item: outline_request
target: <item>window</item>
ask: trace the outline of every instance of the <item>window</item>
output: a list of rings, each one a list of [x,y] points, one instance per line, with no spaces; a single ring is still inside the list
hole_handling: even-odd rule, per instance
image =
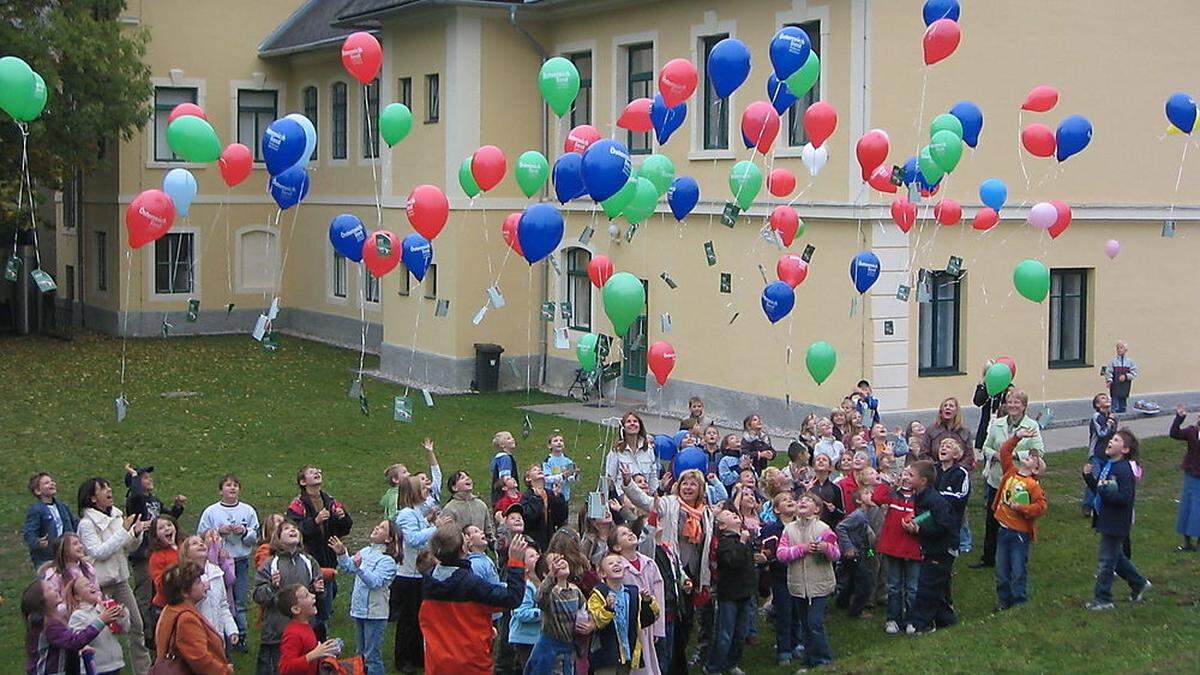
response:
[[[591,292],[592,286],[587,271],[588,265],[591,260],[591,255],[587,250],[580,248],[570,248],[566,254],[567,261],[566,300],[571,306],[571,318],[568,324],[572,330],[591,331]]]
[[[424,297],[428,299],[437,299],[437,264],[429,264],[422,284],[424,291]]]
[[[331,88],[331,120],[332,124],[331,143],[331,158],[335,160],[347,160],[347,85],[343,82],[335,82]]]
[[[194,233],[175,233],[169,232],[155,242],[155,294],[189,294],[193,292]]]
[[[339,253],[334,252],[332,276],[332,296],[339,298],[346,298],[347,294],[347,259]]]
[[[942,271],[927,271],[931,291],[930,300],[919,303],[919,375],[958,372],[961,275],[957,277]]]
[[[237,129],[238,141],[253,150],[255,162],[263,162],[260,139],[264,130],[277,118],[277,103],[278,93],[274,91],[238,90],[238,108]]]
[[[653,98],[654,71],[653,54],[653,45],[649,43],[627,46],[627,102],[640,98]],[[639,133],[627,131],[628,147],[631,154],[649,154],[651,150],[651,136],[650,132]]]
[[[592,56],[590,50],[567,55],[568,59],[574,64],[579,73],[580,81],[580,87],[578,95],[570,113],[570,123],[572,128],[579,125],[591,123],[592,72]]]
[[[1077,366],[1086,365],[1086,317],[1087,283],[1088,269],[1053,269],[1051,273],[1049,349],[1049,366]]]
[[[803,127],[802,118],[808,107],[819,100],[820,82],[819,76],[817,81],[809,92],[803,96],[789,109],[788,132],[788,145],[793,146],[802,146],[808,142],[807,136]],[[821,33],[819,21],[809,21],[796,25],[805,31],[809,37],[812,50],[819,54],[821,49]]]
[[[398,93],[398,102],[403,104],[411,110],[412,108],[412,77],[404,77],[398,79],[397,95]]]
[[[398,295],[403,296],[409,296],[411,291],[411,275],[407,267],[402,263],[400,263],[399,268],[401,272],[398,278]]]
[[[318,89],[314,86],[304,87],[302,94],[302,100],[303,114],[311,121],[315,128],[319,129],[318,118]],[[318,150],[318,145],[314,144],[310,160],[317,160]]]
[[[98,291],[107,291],[107,278],[108,274],[107,263],[107,233],[102,231],[95,232],[96,252],[96,286]]]
[[[166,132],[168,124],[167,120],[172,110],[181,103],[198,103],[198,89],[193,87],[156,87],[154,97],[154,161],[183,161],[172,153],[167,142]]]
[[[440,102],[439,95],[439,74],[426,74],[425,79],[426,109],[425,123],[437,123],[439,120]]]
[[[703,149],[728,149],[729,145],[728,136],[728,98],[722,99],[717,96],[714,84],[705,66],[704,74],[703,143]],[[729,36],[726,34],[702,37],[704,58],[702,63],[707,64],[712,49],[722,40]]]
[[[367,273],[364,280],[364,299],[366,303],[373,303],[378,304],[380,301],[380,279],[371,274]]]
[[[379,158],[379,142],[380,138],[378,125],[380,102],[380,83],[378,77],[364,88],[366,100],[363,113],[362,136],[363,158]]]

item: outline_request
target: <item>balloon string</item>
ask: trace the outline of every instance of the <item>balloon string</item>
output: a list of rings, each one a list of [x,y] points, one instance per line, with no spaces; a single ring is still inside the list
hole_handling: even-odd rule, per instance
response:
[[[31,176],[29,167],[27,150],[28,134],[27,124],[19,123],[18,127],[22,136],[22,174],[21,179],[27,189],[28,201],[30,208],[30,228],[33,232],[35,261],[36,269],[41,269],[40,260],[40,248],[36,223],[36,208]],[[16,240],[14,236],[14,254],[16,250]],[[19,197],[18,212],[20,207],[20,199]]]
[[[129,307],[130,298],[132,263],[131,262],[132,250],[126,250],[126,261],[125,300],[123,304],[124,311],[122,313],[122,344],[120,370],[120,397],[124,398],[124,387],[126,379],[127,350]]]
[[[371,154],[369,163],[372,171],[372,184],[377,214],[377,230],[382,228],[382,214],[380,178],[377,174],[376,167],[379,161],[379,147],[371,126],[371,116],[369,106],[369,84],[363,84],[363,99],[364,117],[368,134],[366,146],[370,149]]]
[[[1172,218],[1173,216],[1175,208],[1175,204],[1180,186],[1189,143],[1185,142],[1183,148],[1179,165],[1171,204],[1170,205],[1169,214]]]
[[[233,276],[232,271],[231,245],[230,232],[230,219],[231,207],[230,203],[231,187],[227,186],[227,191],[224,210],[225,214],[225,242],[227,281],[227,293],[226,304],[232,304],[233,299],[232,286],[232,280]],[[220,214],[220,208],[217,213]]]
[[[480,211],[482,228],[485,240],[485,252],[487,260],[489,272],[488,277],[493,276],[493,267],[491,255],[490,240],[490,235],[488,231],[486,220],[486,207],[481,207]],[[474,198],[471,198],[468,210],[474,206]]]
[[[168,293],[174,294],[176,292],[175,287],[175,280],[181,255],[182,243],[185,235],[181,233],[174,248],[170,246],[171,239],[167,237],[169,266],[168,279]],[[163,315],[162,323],[166,326],[170,309],[165,309]]]
[[[413,379],[413,375],[417,353],[416,345],[419,334],[419,328],[421,312],[419,307],[415,314],[413,337],[411,342],[409,370],[405,385],[404,397],[408,396]],[[423,278],[418,283],[412,294],[416,296],[416,290],[423,289]],[[411,305],[411,295],[409,301]]]
[[[366,346],[366,341],[368,326],[365,311],[365,279],[366,272],[365,267],[365,263],[360,260],[357,267],[357,282],[359,299],[360,319],[360,349],[357,380],[361,385],[364,369]]]
[[[293,237],[297,228],[298,213],[301,207],[298,202],[293,213],[293,217],[285,246],[283,248],[283,255],[276,281],[276,291],[275,296],[282,301],[282,281]],[[277,213],[277,225],[280,216]]]
[[[930,67],[925,65],[922,72],[922,85],[918,116],[915,131],[915,135],[917,139],[916,146],[916,155],[920,155],[921,144],[920,139],[922,135],[923,121],[926,104],[927,92],[927,86],[929,77]]]
[[[528,399],[530,393],[531,385],[532,347],[532,328],[534,320],[534,315],[531,311],[528,316],[527,329],[526,376],[525,391]],[[527,297],[532,299],[532,265],[528,265]]]
[[[1018,155],[1019,164],[1024,180],[1026,191],[1026,200],[1029,200],[1030,186],[1030,180],[1027,172],[1024,155],[1022,151],[1022,145],[1021,136],[1023,124],[1023,111],[1018,109],[1018,135],[1016,143],[1016,147]]]

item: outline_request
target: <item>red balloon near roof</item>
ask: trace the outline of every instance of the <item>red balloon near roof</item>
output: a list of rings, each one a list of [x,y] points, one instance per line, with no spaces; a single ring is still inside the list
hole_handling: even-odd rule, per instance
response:
[[[341,48],[341,57],[344,68],[357,80],[364,85],[369,84],[375,79],[380,70],[382,62],[382,49],[377,39],[368,32],[362,31],[349,35],[345,40]]]

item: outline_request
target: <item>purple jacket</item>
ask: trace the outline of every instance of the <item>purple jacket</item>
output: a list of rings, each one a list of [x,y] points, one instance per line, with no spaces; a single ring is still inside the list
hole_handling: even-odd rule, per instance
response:
[[[34,617],[28,629],[26,639],[27,666],[25,671],[29,675],[55,675],[66,672],[79,673],[79,651],[93,641],[104,627],[103,623],[97,620],[80,630],[72,630],[63,622],[56,620],[46,621],[44,617]]]

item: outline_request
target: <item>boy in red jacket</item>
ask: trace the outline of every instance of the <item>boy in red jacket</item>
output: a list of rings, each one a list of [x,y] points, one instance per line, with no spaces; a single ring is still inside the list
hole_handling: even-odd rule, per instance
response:
[[[279,675],[319,675],[319,661],[323,658],[338,655],[339,643],[338,639],[331,639],[319,644],[310,621],[317,615],[316,598],[303,584],[295,584],[279,590],[276,597],[278,611],[292,618],[284,630],[280,645]]]
[[[876,542],[876,552],[881,554],[887,570],[887,620],[885,624],[885,632],[890,635],[899,634],[901,624],[907,624],[905,630],[910,634],[915,633],[915,627],[911,624],[913,604],[915,600],[919,570],[922,557],[918,538],[905,530],[902,525],[903,520],[913,518],[914,506],[912,485],[914,477],[910,468],[905,468],[901,474],[899,485],[879,484],[872,496],[873,503],[885,510],[884,524]]]
[[[1046,466],[1037,449],[1021,452],[1014,463],[1014,448],[1022,439],[1035,436],[1036,430],[1020,428],[1000,448],[1000,461],[1004,473],[992,507],[1000,527],[997,542],[996,565],[995,571],[998,602],[997,609],[1001,611],[1027,601],[1027,568],[1031,543],[1036,540],[1037,520],[1047,508],[1047,500],[1037,477]]]

